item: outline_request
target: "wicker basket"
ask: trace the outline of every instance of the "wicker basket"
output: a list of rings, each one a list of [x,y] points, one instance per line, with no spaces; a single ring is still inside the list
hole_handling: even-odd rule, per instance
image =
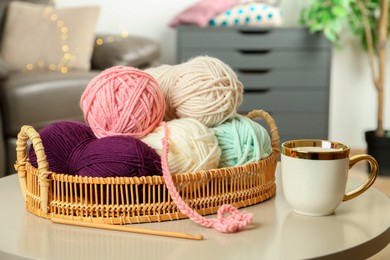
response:
[[[164,183],[164,178],[160,176],[140,177],[120,177],[98,178],[75,176],[50,172],[40,136],[31,126],[23,126],[18,136],[17,145],[17,160],[15,167],[18,173],[21,188],[27,210],[34,214],[48,219],[57,218],[108,224],[125,224],[151,222],[156,222],[186,218],[188,217],[181,213],[172,200]],[[274,195],[276,190],[275,181],[275,172],[279,154],[279,137],[278,130],[272,117],[266,112],[262,110],[255,110],[247,115],[250,119],[261,118],[267,122],[271,135],[273,151],[269,157],[259,161],[241,166],[216,169],[204,171],[177,174],[172,177],[176,187],[184,201],[193,209],[202,215],[214,214],[222,204],[231,204],[238,208],[254,205],[268,199]],[[34,147],[38,163],[38,169],[32,166],[29,162],[26,155],[27,143],[29,138]]]

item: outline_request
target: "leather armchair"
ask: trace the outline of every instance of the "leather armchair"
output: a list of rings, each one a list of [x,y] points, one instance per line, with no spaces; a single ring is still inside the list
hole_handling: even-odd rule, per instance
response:
[[[132,67],[143,68],[154,65],[160,54],[160,47],[158,43],[150,39],[133,36],[101,45],[95,45],[91,62],[91,71],[83,72],[72,71],[65,74],[51,72],[7,73],[6,68],[0,63],[0,177],[10,174],[15,172],[13,165],[16,159],[16,139],[22,125],[31,125],[38,131],[50,123],[60,120],[83,120],[83,115],[79,103],[81,95],[89,81],[104,69],[117,65],[132,66]]]

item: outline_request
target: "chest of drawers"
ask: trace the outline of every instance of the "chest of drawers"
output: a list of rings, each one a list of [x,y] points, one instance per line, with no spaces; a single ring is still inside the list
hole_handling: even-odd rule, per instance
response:
[[[304,28],[297,27],[289,28],[227,27],[213,27],[201,28],[193,26],[178,26],[177,31],[177,62],[180,63],[199,55],[208,55],[218,58],[231,66],[244,86],[244,101],[238,111],[243,114],[254,109],[264,109],[272,115],[278,126],[282,142],[290,139],[311,138],[328,139],[329,101],[330,69],[331,59],[331,44],[323,36],[311,34]]]

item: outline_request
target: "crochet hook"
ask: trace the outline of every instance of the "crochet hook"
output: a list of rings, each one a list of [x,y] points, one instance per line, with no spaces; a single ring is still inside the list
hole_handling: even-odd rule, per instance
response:
[[[58,218],[50,218],[53,223],[70,225],[102,229],[118,231],[128,232],[153,235],[170,237],[187,239],[198,240],[203,240],[204,236],[200,234],[192,235],[187,233],[181,232],[177,232],[160,230],[156,230],[144,228],[139,228],[131,226],[123,225],[104,224],[91,222],[87,222],[74,220],[69,220]]]

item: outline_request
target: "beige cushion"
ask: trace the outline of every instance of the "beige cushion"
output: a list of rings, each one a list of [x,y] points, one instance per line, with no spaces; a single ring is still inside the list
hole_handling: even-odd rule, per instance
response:
[[[94,44],[95,34],[95,28],[99,12],[99,7],[95,6],[67,8],[56,8],[37,4],[14,1],[9,4],[6,19],[0,54],[6,64],[9,71],[34,70],[53,70],[65,72],[69,70],[77,70],[86,71],[90,69],[90,62]]]

